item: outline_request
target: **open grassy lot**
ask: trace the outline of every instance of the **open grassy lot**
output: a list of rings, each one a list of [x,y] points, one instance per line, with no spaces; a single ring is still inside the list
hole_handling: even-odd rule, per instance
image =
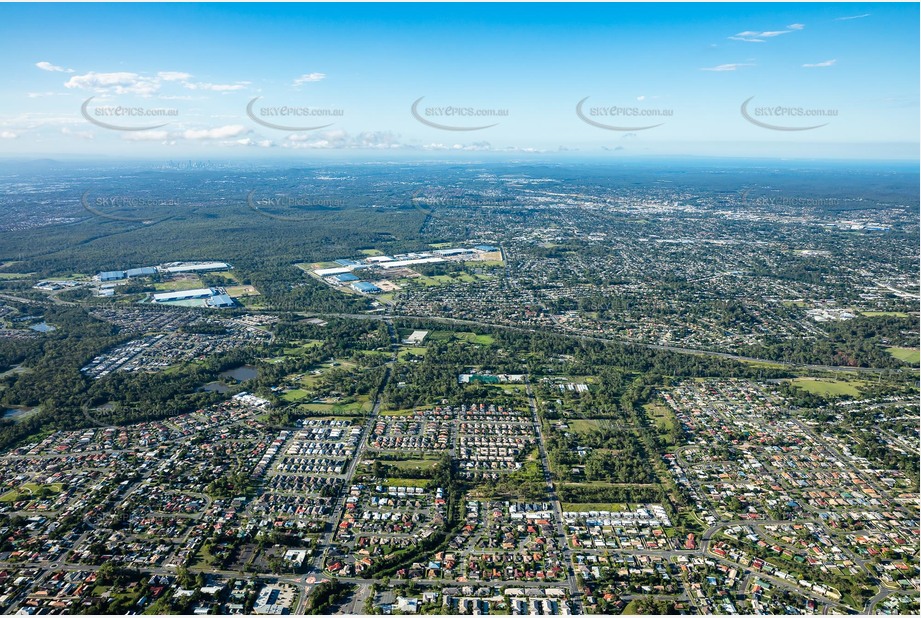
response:
[[[424,470],[432,470],[437,467],[439,460],[438,458],[433,458],[429,459],[425,458],[419,458],[417,459],[389,460],[381,462],[400,471],[407,471],[411,470],[415,471]]]
[[[662,431],[670,431],[675,425],[675,419],[670,409],[658,403],[651,403],[643,406],[650,421],[654,422],[657,428]]]
[[[428,479],[395,478],[386,478],[384,484],[386,485],[400,487],[425,487],[429,483]]]
[[[427,353],[427,349],[423,347],[407,347],[400,350],[397,355],[399,360],[403,360],[407,355],[423,356]]]
[[[475,333],[467,331],[456,332],[448,331],[431,331],[427,338],[428,340],[445,341],[461,341],[474,344],[483,345],[490,345],[494,343],[494,338],[490,335],[479,335]]]
[[[903,312],[883,311],[861,311],[860,314],[867,317],[895,317],[904,318],[909,317],[909,314]]]
[[[356,401],[347,403],[332,402],[328,403],[304,403],[299,406],[300,409],[315,413],[326,413],[331,415],[342,414],[356,414],[370,411],[372,406],[368,400],[367,396],[359,396]]]
[[[593,419],[574,419],[565,421],[569,427],[569,430],[573,433],[588,434],[600,429],[602,425],[602,421]]]
[[[410,409],[386,410],[381,410],[380,415],[383,416],[411,416],[414,411],[411,407]]]
[[[628,505],[621,503],[561,503],[562,510],[572,512],[605,511],[618,512],[626,510]]]
[[[915,365],[919,364],[921,361],[921,351],[917,348],[912,348],[890,347],[886,351],[894,357],[905,362]]]
[[[309,395],[308,391],[301,389],[294,389],[284,394],[281,398],[286,401],[291,402],[296,402],[301,400],[305,398]]]
[[[369,257],[378,256],[384,255],[384,253],[377,249],[362,249],[358,251],[361,254]]]
[[[167,292],[178,291],[183,291],[192,289],[196,289],[204,287],[201,279],[196,276],[192,276],[165,282],[154,284],[154,288],[159,291]]]
[[[294,265],[305,271],[312,271],[317,269],[334,268],[342,266],[334,262],[319,262],[315,263],[298,263]]]
[[[491,345],[495,342],[493,336],[489,335],[481,335],[471,332],[459,332],[455,334],[455,339],[478,345]]]
[[[238,297],[253,296],[261,295],[253,285],[238,285],[236,286],[230,286],[226,287],[227,294],[236,299]]]
[[[59,494],[62,490],[62,485],[58,483],[42,485],[30,482],[23,485],[16,489],[9,490],[0,496],[0,502],[6,503],[15,502],[23,499],[27,499],[37,494],[43,488],[52,494]]]
[[[283,353],[290,356],[303,355],[306,351],[323,345],[323,342],[319,340],[308,340],[306,341],[300,342],[294,347],[284,349]]]
[[[808,392],[823,396],[847,396],[856,397],[860,395],[860,391],[852,383],[844,381],[829,379],[803,378],[795,378],[792,382],[794,385]]]

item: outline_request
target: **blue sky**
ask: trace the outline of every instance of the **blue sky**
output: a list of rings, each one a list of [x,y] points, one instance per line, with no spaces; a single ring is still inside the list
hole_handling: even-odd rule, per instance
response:
[[[0,47],[7,79],[0,84],[0,156],[104,156],[136,158],[361,156],[370,154],[442,156],[463,153],[572,153],[616,157],[651,155],[918,159],[919,122],[919,6],[915,4],[444,4],[358,5],[176,4],[0,5]],[[129,107],[144,115],[170,109],[170,117],[108,115]],[[447,107],[478,111],[486,116],[444,115]],[[445,130],[425,122],[458,129],[494,125],[480,130]],[[302,114],[278,115],[282,107],[297,108]],[[334,115],[307,116],[304,108]],[[247,103],[261,96],[247,115]],[[421,96],[415,117],[410,109]],[[582,118],[575,110],[583,99]]]

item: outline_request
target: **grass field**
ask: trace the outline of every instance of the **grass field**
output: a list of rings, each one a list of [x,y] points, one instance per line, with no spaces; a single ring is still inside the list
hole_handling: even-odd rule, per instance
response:
[[[388,416],[392,417],[397,416],[412,416],[414,411],[411,407],[410,409],[388,410],[387,411],[381,410],[380,412],[380,416]]]
[[[616,512],[625,511],[628,505],[621,503],[561,503],[562,511],[577,512],[600,511],[602,510]]]
[[[349,403],[309,403],[301,404],[300,408],[306,411],[315,412],[326,413],[334,415],[338,413],[347,414],[353,414],[370,411],[372,405],[367,401],[360,400]]]
[[[26,278],[30,276],[35,273],[0,273],[0,279],[13,280]]]
[[[27,499],[31,496],[36,494],[40,489],[44,487],[53,494],[59,494],[62,490],[63,486],[59,483],[44,485],[29,482],[24,484],[17,489],[10,490],[0,496],[0,502],[7,503],[14,502],[23,499]]]
[[[919,364],[921,361],[921,349],[913,348],[889,347],[886,351],[894,357],[905,362],[915,365]]]
[[[427,349],[423,347],[408,347],[399,351],[397,356],[399,360],[403,360],[407,355],[423,356],[427,353]]]
[[[795,378],[792,382],[794,385],[808,392],[822,396],[848,396],[855,397],[860,395],[860,391],[851,383],[838,380],[829,380],[810,378]]]
[[[374,256],[380,256],[385,254],[377,249],[363,249],[358,251],[363,255],[371,257]]]
[[[673,415],[668,408],[660,404],[651,403],[643,406],[649,419],[654,422],[658,429],[665,432],[669,431],[675,426],[675,420]]]
[[[486,268],[493,267],[504,266],[504,262],[500,260],[483,260],[481,261],[471,262],[471,265],[475,266],[484,267],[488,267]]]
[[[864,311],[859,314],[868,317],[882,317],[886,316],[903,318],[910,317],[907,313],[902,312],[880,311]]]
[[[286,348],[282,351],[286,355],[292,356],[297,355],[303,355],[307,350],[322,346],[323,342],[319,340],[310,340],[303,342],[298,342],[297,347]]]
[[[495,342],[493,336],[489,335],[481,335],[471,332],[459,332],[455,334],[455,339],[478,345],[491,345]]]
[[[413,470],[431,470],[438,466],[439,460],[437,459],[406,459],[404,460],[386,461],[382,460],[382,463],[402,471]]]
[[[386,478],[383,484],[386,485],[400,487],[424,487],[429,483],[428,479],[395,478]]]
[[[197,277],[191,277],[160,283],[154,284],[154,288],[159,291],[169,292],[174,291],[182,291],[201,288],[204,287],[202,281]]]
[[[601,428],[602,424],[602,420],[584,419],[574,419],[565,421],[568,425],[572,433],[577,433],[586,434],[591,433]]]
[[[428,340],[441,341],[461,341],[474,344],[483,345],[490,345],[494,343],[494,338],[490,335],[479,335],[475,333],[467,331],[456,332],[448,331],[431,331],[427,338]]]
[[[305,398],[309,395],[308,391],[301,389],[294,389],[284,394],[281,398],[286,401],[291,402],[296,402],[301,400]]]
[[[229,296],[234,297],[234,298],[248,296],[256,296],[260,294],[254,286],[248,285],[247,286],[241,285],[229,286],[225,288]]]

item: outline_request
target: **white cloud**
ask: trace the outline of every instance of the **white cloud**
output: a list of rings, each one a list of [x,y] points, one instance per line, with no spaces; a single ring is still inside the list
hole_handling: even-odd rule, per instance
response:
[[[242,125],[227,125],[225,126],[208,129],[190,129],[183,132],[182,137],[189,140],[205,140],[234,138],[246,134],[250,130]]]
[[[363,132],[355,136],[349,135],[346,131],[337,129],[328,131],[301,134],[295,133],[287,137],[283,146],[288,148],[307,149],[396,149],[405,147],[399,140],[399,136],[390,132],[378,131]]]
[[[203,90],[217,92],[226,92],[244,90],[251,82],[238,82],[234,84],[195,83],[193,82],[183,82],[183,85],[190,90]]]
[[[184,72],[166,71],[162,71],[157,73],[157,77],[163,81],[185,81],[191,78],[192,75]]]
[[[122,139],[129,141],[166,141],[169,137],[169,133],[165,130],[151,130],[147,131],[143,131],[127,133],[122,136]]]
[[[4,130],[5,131],[0,131],[0,139],[14,139],[18,138],[18,134],[12,131],[8,131]]]
[[[836,59],[833,59],[825,61],[816,63],[806,63],[801,66],[807,68],[811,68],[828,67],[832,66],[836,63]]]
[[[251,83],[244,81],[228,84],[189,81],[193,75],[185,72],[175,71],[161,71],[152,76],[144,75],[132,72],[116,72],[104,73],[90,72],[83,75],[76,75],[70,78],[65,84],[66,88],[76,88],[93,91],[100,94],[133,94],[143,96],[159,95],[161,87],[165,84],[180,84],[186,89],[195,91],[224,92],[243,90]]]
[[[806,26],[797,23],[787,26],[787,30],[769,31],[743,31],[733,36],[727,37],[731,40],[735,40],[749,42],[763,43],[765,40],[793,32],[797,30],[801,30]]]
[[[274,145],[271,140],[266,139],[256,140],[248,137],[246,138],[238,139],[235,143],[239,145],[246,146],[255,146],[263,148],[269,148]]]
[[[57,72],[74,73],[73,69],[71,69],[59,66],[46,61],[40,61],[35,64],[35,66],[42,70],[52,72]]]
[[[27,93],[27,98],[37,98],[53,96],[65,96],[70,93],[64,93],[47,91],[45,92],[31,92]]]
[[[95,91],[99,93],[132,94],[147,96],[155,93],[159,90],[160,84],[158,79],[143,76],[130,72],[120,72],[102,73],[90,72],[85,74],[73,76],[65,83],[65,87]]]
[[[60,132],[65,135],[76,137],[82,139],[90,140],[95,138],[95,136],[92,132],[86,131],[75,131],[65,126],[60,129]]]
[[[326,78],[326,74],[317,72],[312,73],[304,74],[294,80],[293,83],[294,86],[298,86],[307,83],[315,82],[320,81]]]
[[[734,71],[741,67],[754,66],[753,64],[743,63],[730,63],[728,64],[724,64],[713,67],[703,68],[700,70],[716,72]]]
[[[844,21],[864,18],[868,17],[872,14],[868,13],[864,13],[866,14],[861,14],[852,16],[840,17],[835,19],[835,21]]]

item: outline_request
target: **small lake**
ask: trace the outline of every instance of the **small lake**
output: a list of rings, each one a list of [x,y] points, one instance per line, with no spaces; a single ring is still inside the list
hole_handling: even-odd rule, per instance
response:
[[[27,408],[7,408],[3,410],[2,419],[13,420],[18,420],[30,413],[32,410],[32,408]]]
[[[50,325],[45,322],[40,322],[42,323],[35,324],[29,327],[31,329],[35,331],[42,332],[51,332],[56,330],[56,327]]]
[[[238,382],[245,382],[253,379],[257,377],[257,368],[249,365],[245,365],[222,372],[218,375],[222,378],[235,380]]]

